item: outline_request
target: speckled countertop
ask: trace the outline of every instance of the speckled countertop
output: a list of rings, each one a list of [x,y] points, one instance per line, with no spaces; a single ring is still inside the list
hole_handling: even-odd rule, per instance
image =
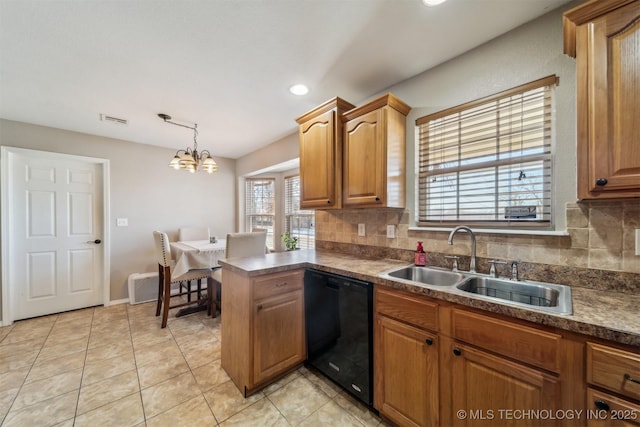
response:
[[[314,268],[371,282],[375,284],[426,295],[430,297],[538,323],[569,331],[597,337],[624,344],[640,347],[640,296],[578,287],[572,287],[573,315],[557,315],[488,301],[477,298],[470,294],[453,293],[434,287],[414,285],[378,277],[380,273],[393,268],[407,265],[407,262],[389,259],[365,259],[345,254],[311,250],[297,250],[297,251],[268,254],[263,257],[231,258],[219,262],[226,268],[252,276],[300,268]]]

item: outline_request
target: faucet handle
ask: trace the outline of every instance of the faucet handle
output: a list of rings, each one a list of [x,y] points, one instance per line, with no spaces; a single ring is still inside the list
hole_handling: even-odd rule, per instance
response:
[[[498,276],[496,268],[496,264],[505,265],[509,264],[505,261],[495,260],[490,260],[488,261],[491,265],[489,274],[495,278],[499,277]]]
[[[445,254],[445,258],[448,259],[453,259],[453,262],[452,271],[457,272],[459,268],[458,263],[459,256],[446,256]]]
[[[518,264],[522,261],[518,260],[515,260],[511,262],[512,272],[512,280],[517,281],[519,280],[518,274],[519,276],[518,269]]]

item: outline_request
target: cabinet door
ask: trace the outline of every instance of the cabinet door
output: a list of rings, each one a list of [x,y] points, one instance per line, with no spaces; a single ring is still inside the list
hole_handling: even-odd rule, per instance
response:
[[[386,200],[386,155],[386,110],[382,108],[368,113],[348,121],[346,125],[344,145],[344,166],[343,205],[348,206],[359,206],[364,205],[377,206],[383,206]]]
[[[579,183],[579,198],[616,197],[638,197],[640,193],[640,81],[640,0],[624,6],[577,28],[578,105],[579,111],[578,129]]]
[[[338,201],[341,172],[336,130],[337,123],[336,110],[330,110],[316,117],[301,125],[299,134],[300,146],[301,208],[325,208],[334,206]]]
[[[374,360],[375,364],[374,380],[375,384],[375,407],[384,415],[401,426],[439,426],[438,352],[436,336],[422,330],[383,316],[377,316]]]
[[[303,361],[306,356],[304,341],[304,305],[302,289],[292,292],[256,301],[254,308],[253,334],[254,352],[253,386],[286,370]]]
[[[548,410],[554,412],[557,408],[560,397],[560,384],[558,378],[473,348],[453,342],[451,349],[454,355],[451,359],[452,363],[452,419],[455,426],[526,426],[555,425],[560,424],[558,420],[543,420],[534,416],[524,417],[522,411]]]

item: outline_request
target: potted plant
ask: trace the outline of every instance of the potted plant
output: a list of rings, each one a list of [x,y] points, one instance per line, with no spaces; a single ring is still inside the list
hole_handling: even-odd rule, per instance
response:
[[[287,251],[296,250],[297,248],[298,237],[294,236],[291,236],[291,235],[288,231],[281,234],[281,238],[284,244],[285,250]]]

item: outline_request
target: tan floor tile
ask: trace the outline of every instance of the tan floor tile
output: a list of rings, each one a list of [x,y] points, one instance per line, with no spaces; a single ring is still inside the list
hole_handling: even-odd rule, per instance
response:
[[[18,369],[22,367],[28,367],[32,365],[39,353],[39,350],[29,352],[25,353],[21,353],[11,354],[0,358],[0,373],[3,373],[12,370]]]
[[[171,341],[168,341],[160,345],[154,345],[143,347],[138,347],[134,352],[137,366],[140,367],[153,363],[166,358],[172,358],[178,356],[182,357],[182,353],[175,342]]]
[[[75,414],[77,398],[77,391],[75,390],[65,394],[57,396],[39,404],[29,406],[19,410],[11,409],[1,426],[5,427],[46,426],[50,426],[72,418]]]
[[[221,344],[218,340],[210,343],[192,347],[188,349],[182,349],[187,362],[192,369],[202,366],[211,362],[212,361],[220,359],[221,355]]]
[[[4,358],[8,356],[12,356],[21,353],[29,353],[41,349],[43,345],[44,340],[41,338],[31,339],[15,343],[4,344],[0,345],[0,358]]]
[[[362,423],[333,401],[329,401],[329,402],[313,413],[299,424],[300,427],[322,427],[329,426],[352,427],[363,427]]]
[[[340,386],[336,385],[335,383],[323,376],[319,373],[314,371],[310,371],[304,367],[305,371],[300,371],[307,379],[317,387],[331,398],[333,398],[342,390]]]
[[[64,344],[70,341],[73,341],[81,339],[89,339],[90,329],[87,325],[87,327],[73,328],[61,328],[56,331],[51,332],[47,338],[44,347],[50,347],[55,345]]]
[[[374,427],[380,424],[381,419],[372,412],[364,405],[357,401],[346,392],[342,391],[335,397],[334,401],[353,416],[359,420],[362,424],[368,427]]]
[[[258,426],[271,427],[290,426],[286,419],[282,415],[276,408],[267,398],[263,398],[247,408],[221,423],[220,427],[237,426],[245,427],[248,426]]]
[[[83,414],[104,405],[120,399],[133,393],[138,392],[140,388],[137,374],[135,369],[127,372],[117,375],[103,381],[87,386],[81,386],[78,403],[77,414]]]
[[[34,340],[35,343],[39,338],[41,343],[45,342],[51,330],[49,326],[28,331],[18,330],[14,330],[7,334],[5,338],[1,341],[3,345],[21,342],[29,340]]]
[[[13,325],[9,326],[6,326],[0,327],[0,344],[12,330],[13,329]]]
[[[46,316],[23,320],[15,322],[13,326],[13,330],[18,331],[28,331],[45,327],[51,328],[57,320],[58,315],[53,315],[49,316]]]
[[[227,381],[204,393],[204,395],[208,402],[218,422],[221,422],[236,414],[260,400],[264,398],[262,391],[245,398],[232,381]]]
[[[152,418],[147,420],[147,427],[184,427],[213,425],[217,425],[216,420],[203,396],[200,395],[195,397],[164,412]]]
[[[0,374],[0,390],[7,388],[7,389],[18,388],[23,384],[28,374],[29,374],[30,369],[28,366],[22,368],[9,371]]]
[[[312,384],[308,379],[301,376],[300,377],[280,388],[268,396],[268,398],[290,423],[295,426],[329,401],[329,397]]]
[[[171,379],[142,390],[141,394],[144,404],[144,410],[146,418],[150,418],[198,395],[201,393],[191,372],[187,372]]]
[[[230,380],[230,378],[222,367],[220,359],[214,361],[192,370],[194,376],[200,388],[203,392]]]
[[[167,328],[163,329],[158,328],[157,330],[153,330],[146,332],[142,334],[138,334],[133,332],[131,332],[134,349],[136,349],[153,345],[161,345],[168,341],[173,341],[173,337],[170,332]]]
[[[277,381],[264,388],[263,391],[265,395],[268,395],[283,387],[301,376],[301,374],[297,370],[288,374]]]
[[[206,329],[205,325],[204,325],[200,319],[194,316],[187,316],[176,319],[167,325],[174,335],[179,334],[185,334],[198,332]]]
[[[89,348],[87,352],[87,363],[95,363],[102,360],[106,360],[112,358],[129,354],[133,352],[132,342],[128,341],[124,341],[113,344],[105,345],[94,347]]]
[[[189,329],[183,329],[173,332],[174,339],[178,344],[181,349],[186,350],[205,344],[207,345],[215,343],[219,341],[208,328],[202,326],[202,329],[193,332],[189,332]]]
[[[95,334],[123,333],[130,333],[129,323],[125,313],[123,318],[118,318],[108,322],[98,323],[94,321],[91,327],[91,332]]]
[[[144,388],[154,385],[189,371],[189,367],[186,362],[183,356],[181,354],[170,358],[165,358],[138,368],[138,374],[141,387]]]
[[[36,403],[44,401],[71,391],[79,389],[80,385],[80,381],[82,374],[82,368],[80,368],[47,378],[31,382],[27,384],[23,385],[13,404],[12,408],[17,410]]]
[[[75,419],[76,418],[72,418],[59,423],[54,425],[53,427],[73,427]]]
[[[124,342],[132,342],[130,334],[121,332],[114,332],[116,333],[102,334],[92,334],[89,340],[88,349],[94,348],[107,345],[118,345]]]
[[[80,369],[84,367],[86,355],[86,351],[80,351],[60,358],[47,360],[36,363],[32,368],[25,382],[28,383],[38,380],[47,378],[69,371],[76,369]]]
[[[14,400],[20,389],[20,387],[10,388],[5,388],[3,384],[3,386],[0,390],[0,420],[4,419],[5,416],[8,412]]]
[[[88,319],[90,322],[94,313],[94,308],[92,307],[90,308],[82,309],[65,312],[58,315],[57,324],[68,322],[73,322],[77,324],[83,324]]]
[[[92,427],[97,426],[106,427],[110,426],[117,427],[121,427],[134,426],[145,421],[140,393],[133,393],[133,394],[91,411],[76,417],[74,426],[77,427],[87,426]]]
[[[43,347],[38,356],[37,362],[41,362],[41,361],[59,358],[80,351],[86,351],[87,347],[88,337],[83,337],[85,338],[76,339],[54,345]]]
[[[88,363],[85,365],[82,383],[83,386],[87,386],[131,370],[135,369],[135,363],[133,353],[127,354],[108,359],[97,361],[94,363]]]

